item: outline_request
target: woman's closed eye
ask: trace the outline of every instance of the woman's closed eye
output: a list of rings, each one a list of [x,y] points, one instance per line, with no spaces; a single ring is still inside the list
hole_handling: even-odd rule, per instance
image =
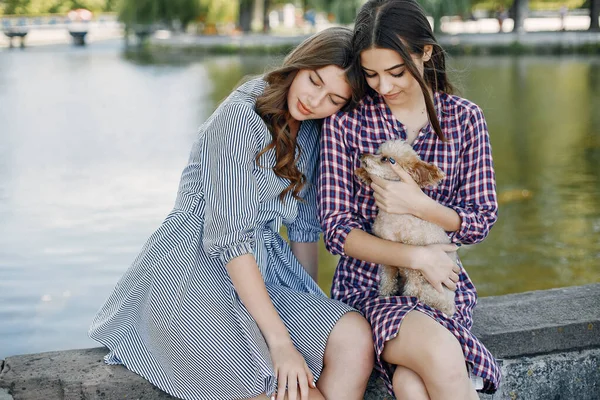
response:
[[[314,80],[312,76],[309,75],[309,79],[311,83],[315,86],[319,88],[322,86],[320,85]]]
[[[396,74],[390,73],[391,76],[395,78],[398,78],[403,76],[405,72],[404,70]],[[373,78],[377,76],[377,73],[369,74],[366,72],[364,72],[366,78]]]

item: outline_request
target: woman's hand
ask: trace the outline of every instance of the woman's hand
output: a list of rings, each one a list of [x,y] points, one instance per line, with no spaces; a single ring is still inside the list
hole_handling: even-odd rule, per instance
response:
[[[443,285],[452,291],[456,291],[456,283],[459,279],[460,268],[457,263],[453,261],[447,253],[451,253],[457,251],[457,246],[453,244],[434,244],[436,245],[418,246],[415,260],[412,264],[413,268],[420,270],[425,278],[435,289],[441,293],[443,292]]]
[[[313,375],[308,367],[302,354],[296,349],[291,341],[286,342],[270,346],[270,352],[278,384],[277,394],[272,397],[278,400],[284,400],[287,389],[288,400],[308,400],[309,392],[309,387],[316,388]],[[298,397],[298,390],[301,392]]]
[[[371,176],[372,181],[371,186],[374,191],[374,197],[378,208],[388,213],[395,214],[411,214],[419,217],[419,212],[422,206],[431,200],[428,196],[424,194],[420,187],[406,171],[397,165],[390,165],[402,181],[389,181],[376,176]]]

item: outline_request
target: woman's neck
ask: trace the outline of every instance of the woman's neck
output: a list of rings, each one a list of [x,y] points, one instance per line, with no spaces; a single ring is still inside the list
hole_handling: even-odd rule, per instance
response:
[[[421,114],[427,114],[427,107],[424,95],[420,92],[402,104],[392,105],[386,102],[387,105],[393,113],[406,116],[412,116],[416,117]],[[433,92],[429,88],[429,94],[433,100]]]

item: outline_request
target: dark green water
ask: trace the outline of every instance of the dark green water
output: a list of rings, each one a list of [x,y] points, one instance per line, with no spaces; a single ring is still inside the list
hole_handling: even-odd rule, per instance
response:
[[[481,296],[486,296],[600,282],[600,60],[592,58],[527,57],[454,57],[450,61],[451,76],[461,95],[475,102],[483,108],[491,136],[500,204],[499,219],[486,240],[482,244],[461,248],[461,257]],[[214,67],[212,76],[220,83],[212,97],[219,100],[244,73],[261,71],[248,68],[248,64],[242,62],[224,70]],[[327,291],[337,259],[322,249],[320,284]]]
[[[102,42],[83,49],[59,46],[0,52],[0,356],[97,345],[85,336],[91,319],[146,240],[170,210],[174,202],[178,181],[198,126],[244,75],[261,73],[279,60],[267,57],[209,57],[197,60],[124,56],[119,42]],[[482,296],[600,282],[600,61],[596,58],[542,58],[479,57],[451,59],[452,77],[464,96],[479,104],[485,112],[491,134],[500,201],[500,218],[485,243],[460,250],[465,265]],[[320,284],[327,293],[337,259],[322,250]]]

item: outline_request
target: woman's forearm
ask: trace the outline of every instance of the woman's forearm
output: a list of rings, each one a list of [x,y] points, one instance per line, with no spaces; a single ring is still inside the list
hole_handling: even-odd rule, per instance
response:
[[[318,277],[318,243],[316,242],[300,243],[302,242],[289,242],[293,253],[300,263],[314,280],[317,281]]]
[[[269,347],[282,343],[291,342],[288,331],[275,308],[266,289],[263,278],[258,268],[254,256],[247,254],[231,260],[226,266],[228,272],[234,286],[242,302],[250,314],[255,320]]]
[[[359,229],[353,229],[347,236],[344,247],[344,252],[351,257],[368,262],[410,268],[416,268],[418,257],[418,247],[390,241],[379,238]]]
[[[425,196],[427,199],[418,209],[415,216],[422,219],[438,225],[448,232],[454,232],[460,229],[462,220],[456,211],[437,202],[429,197]]]

